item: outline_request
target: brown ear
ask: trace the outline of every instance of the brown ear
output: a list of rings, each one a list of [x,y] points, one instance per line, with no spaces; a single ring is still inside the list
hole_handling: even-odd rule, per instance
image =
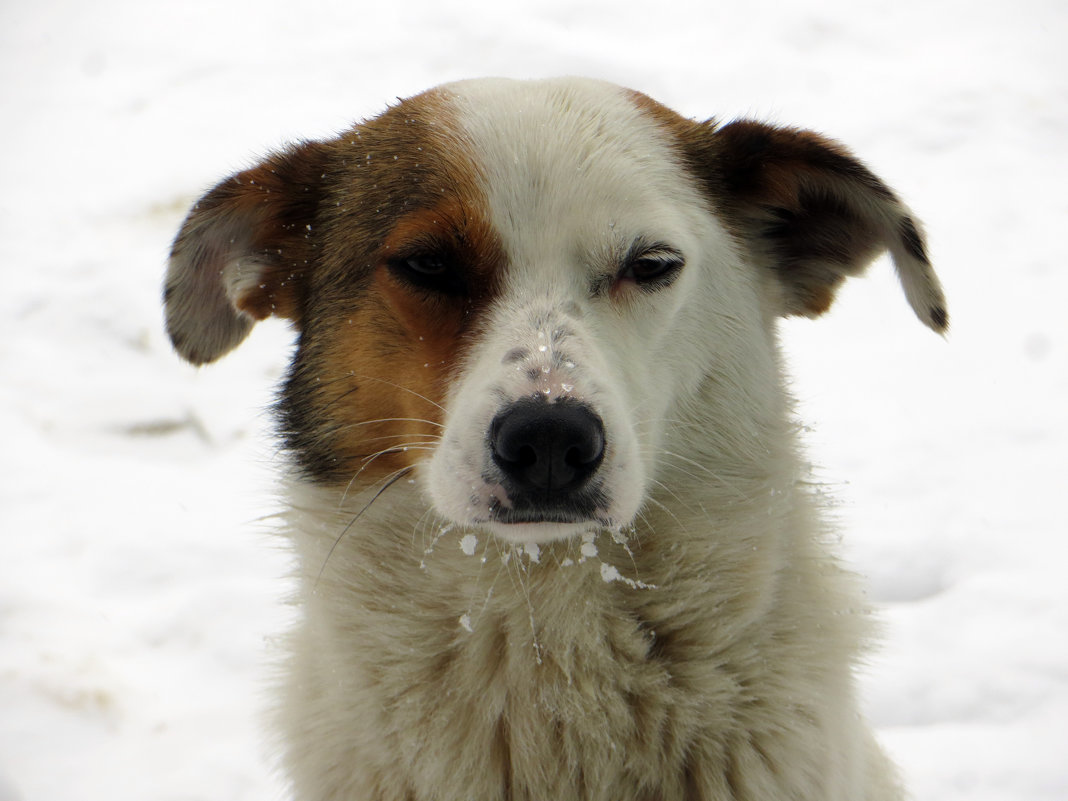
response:
[[[753,121],[736,121],[717,130],[704,153],[715,161],[716,180],[724,211],[757,256],[775,271],[784,289],[785,313],[817,317],[831,306],[836,290],[846,277],[860,274],[874,258],[889,249],[907,299],[920,320],[940,334],[948,328],[948,316],[942,288],[929,262],[921,227],[908,209],[878,177],[840,145],[812,132],[771,126]]]
[[[258,165],[222,181],[193,206],[173,244],[164,287],[165,325],[175,348],[186,360],[198,365],[214,361],[240,344],[257,321],[273,315],[297,319],[304,274],[315,261],[315,243],[312,235],[320,203],[327,156],[326,147],[319,143],[305,143],[269,157]]]

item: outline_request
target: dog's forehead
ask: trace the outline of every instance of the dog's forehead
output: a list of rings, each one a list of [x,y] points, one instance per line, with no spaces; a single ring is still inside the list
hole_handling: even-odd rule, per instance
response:
[[[613,157],[628,156],[640,158],[664,143],[662,127],[638,102],[641,95],[609,83],[583,78],[562,78],[542,80],[478,79],[443,85],[440,90],[456,112],[456,121],[475,148],[481,162],[489,168],[514,173],[508,168],[538,168],[542,170],[556,166],[564,172],[579,165],[587,169]]]
[[[694,206],[695,187],[685,178],[679,155],[667,127],[638,102],[639,95],[614,85],[587,79],[566,78],[537,81],[483,79],[446,85],[440,89],[454,113],[453,120],[473,164],[492,225],[512,258],[554,247],[567,248],[609,237],[624,239],[679,227],[678,210]]]

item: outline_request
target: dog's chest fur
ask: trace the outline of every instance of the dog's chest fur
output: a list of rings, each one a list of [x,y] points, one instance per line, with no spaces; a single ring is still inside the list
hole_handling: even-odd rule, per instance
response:
[[[369,529],[336,545],[321,576],[307,575],[301,603],[307,611],[306,625],[296,635],[288,701],[281,721],[300,750],[291,754],[298,783],[324,788],[322,798],[436,798],[587,799],[792,798],[839,798],[840,753],[855,753],[849,787],[887,783],[883,761],[854,715],[849,660],[867,625],[850,578],[815,548],[763,544],[776,537],[766,509],[751,507],[719,520],[723,540],[711,543],[680,537],[667,555],[642,548],[642,525],[625,548],[607,535],[582,543],[553,543],[535,551],[481,539],[469,555],[459,532],[425,527]],[[343,520],[302,514],[295,518],[310,573],[321,565]],[[807,523],[785,500],[773,515],[775,522]],[[708,517],[671,513],[671,525],[708,526]],[[667,523],[650,512],[648,526]]]

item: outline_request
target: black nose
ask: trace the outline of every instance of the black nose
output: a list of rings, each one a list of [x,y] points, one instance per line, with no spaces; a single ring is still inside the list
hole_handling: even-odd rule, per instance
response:
[[[603,422],[587,405],[573,401],[549,402],[535,398],[519,400],[498,414],[491,424],[490,437],[493,460],[505,475],[512,494],[526,495],[531,501],[552,502],[582,487],[599,466],[604,456],[605,440]]]

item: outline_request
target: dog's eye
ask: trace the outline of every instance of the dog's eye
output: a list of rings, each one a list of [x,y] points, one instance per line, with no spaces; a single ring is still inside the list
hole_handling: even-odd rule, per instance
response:
[[[683,266],[684,262],[681,254],[670,247],[640,252],[628,258],[618,276],[620,280],[631,280],[642,289],[653,290],[665,287],[674,281]]]
[[[410,272],[429,277],[442,275],[448,270],[448,266],[443,258],[432,255],[417,255],[403,259],[404,264],[404,268]]]
[[[465,287],[461,274],[447,255],[432,253],[418,253],[404,256],[399,256],[389,260],[388,265],[391,272],[403,281],[421,288],[447,294],[463,294]]]

